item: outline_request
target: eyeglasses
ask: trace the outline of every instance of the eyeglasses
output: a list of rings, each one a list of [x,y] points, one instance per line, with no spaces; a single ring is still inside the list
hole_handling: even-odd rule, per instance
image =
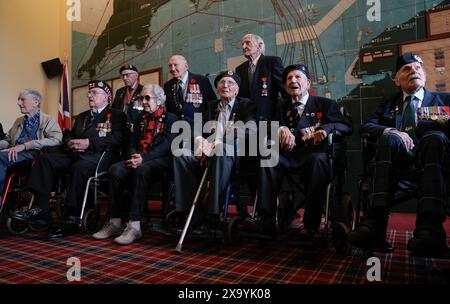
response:
[[[144,95],[146,96],[140,96],[139,99],[140,101],[144,101],[144,99],[147,103],[148,102],[152,99],[158,99],[158,97],[154,96]]]
[[[107,94],[103,91],[88,91],[87,96],[88,97],[90,96],[88,95],[96,96],[100,94]]]

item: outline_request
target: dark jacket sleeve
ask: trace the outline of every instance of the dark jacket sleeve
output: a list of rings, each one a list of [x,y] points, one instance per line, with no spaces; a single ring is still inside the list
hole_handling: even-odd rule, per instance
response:
[[[127,119],[126,115],[122,112],[115,109],[111,109],[111,120],[112,128],[111,132],[108,132],[106,136],[102,137],[93,137],[89,138],[90,145],[88,149],[95,153],[100,153],[106,150],[120,152],[124,144],[127,144],[130,137],[130,132],[126,125]]]
[[[386,128],[395,128],[395,125],[392,125],[393,121],[388,121],[385,117],[385,112],[390,108],[391,102],[387,101],[381,104],[372,115],[370,115],[367,121],[362,125],[361,130],[361,134],[367,133],[372,137],[380,137],[383,133]]]
[[[334,100],[326,99],[322,98],[323,101],[327,108],[326,111],[326,118],[325,123],[319,127],[324,130],[329,134],[336,130],[340,132],[343,136],[347,136],[352,134],[353,130],[352,128],[352,124],[348,118],[341,113],[337,104]]]
[[[282,78],[282,74],[284,69],[282,61],[280,57],[275,56],[274,59],[272,68],[274,81],[277,88],[277,90],[282,96],[284,100],[290,96],[287,93],[284,88],[284,84]]]
[[[144,162],[159,158],[164,157],[171,155],[171,145],[173,140],[177,134],[171,132],[172,125],[177,119],[176,115],[171,113],[167,113],[167,119],[164,128],[164,132],[161,139],[153,146],[151,146],[147,153],[142,155],[143,161]]]

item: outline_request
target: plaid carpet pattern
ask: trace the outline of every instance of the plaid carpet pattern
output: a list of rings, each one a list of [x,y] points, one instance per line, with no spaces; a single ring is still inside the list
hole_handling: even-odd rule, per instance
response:
[[[351,256],[337,255],[331,245],[322,249],[305,249],[293,244],[286,238],[262,243],[257,240],[247,240],[238,246],[231,246],[219,240],[197,239],[188,235],[185,241],[182,254],[177,254],[174,249],[179,238],[145,229],[143,240],[128,246],[118,246],[110,240],[97,241],[82,233],[54,241],[45,240],[46,233],[32,232],[19,236],[11,236],[5,231],[0,231],[0,283],[25,283],[29,284],[68,283],[66,274],[71,266],[65,264],[70,257],[77,257],[81,263],[81,283],[110,284],[124,283],[139,284],[315,284],[367,284],[366,274],[369,268],[366,263],[368,257],[354,249]],[[413,235],[411,231],[389,230],[388,241],[394,244],[396,250],[390,254],[376,254],[381,263],[381,284],[402,283],[426,283],[443,282],[436,274],[440,270],[450,268],[450,260],[410,257],[406,248],[407,240]]]

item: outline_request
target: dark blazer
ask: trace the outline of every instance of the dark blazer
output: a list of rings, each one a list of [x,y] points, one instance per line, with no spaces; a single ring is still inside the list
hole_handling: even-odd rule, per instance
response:
[[[208,78],[204,76],[195,74],[188,72],[188,77],[186,85],[188,86],[186,95],[185,100],[187,99],[187,95],[191,93],[191,85],[198,85],[201,93],[203,102],[201,103],[200,107],[196,107],[191,103],[185,102],[185,101],[178,105],[176,98],[177,86],[178,79],[173,78],[164,84],[164,90],[166,97],[166,108],[167,112],[173,113],[179,117],[177,118],[183,119],[187,121],[193,126],[193,121],[194,113],[202,113],[202,117],[204,118],[207,112],[208,102],[216,99],[216,95],[214,91]]]
[[[336,102],[330,99],[318,96],[311,96],[310,94],[301,117],[295,116],[291,120],[292,111],[297,111],[292,109],[292,99],[285,99],[281,104],[277,113],[277,117],[280,122],[280,126],[285,126],[291,129],[296,138],[296,148],[302,148],[312,146],[313,142],[312,141],[302,141],[302,130],[308,127],[316,126],[330,134],[334,129],[338,131],[344,136],[350,135],[352,132],[352,122],[340,112]],[[322,146],[326,144],[324,141],[323,145],[318,146]]]
[[[177,117],[175,114],[166,112],[163,116],[164,124],[164,130],[157,135],[152,141],[148,149],[147,153],[143,154],[142,157],[144,162],[158,158],[167,156],[171,155],[171,144],[173,139],[178,134],[174,133],[171,133],[172,124],[179,119]],[[144,134],[143,130],[145,127],[141,123],[134,125],[133,140],[133,148],[130,154],[133,153],[139,153],[139,143]]]
[[[98,160],[102,153],[106,150],[119,153],[130,136],[128,128],[126,126],[126,115],[118,110],[107,107],[94,119],[93,123],[89,123],[90,119],[90,110],[80,113],[76,118],[69,137],[65,139],[67,141],[71,139],[89,139],[89,146],[84,153],[79,153],[80,158],[94,160]],[[105,123],[108,119],[111,124],[111,132],[106,132],[106,136],[101,137],[97,128],[100,124]]]
[[[267,56],[261,55],[257,63],[252,83],[249,83],[248,73],[249,61],[244,62],[236,68],[236,72],[239,76],[241,80],[241,83],[238,96],[251,99],[256,105],[256,116],[257,120],[272,120],[274,116],[275,116],[279,93],[280,93],[287,98],[282,81],[283,65],[281,58],[276,56]],[[265,83],[267,86],[267,97],[265,93],[263,86]]]
[[[367,122],[361,127],[361,133],[367,133],[371,136],[378,137],[382,135],[385,128],[393,128],[400,129],[404,102],[403,99],[403,93],[399,92],[380,105],[376,111],[369,117]],[[431,131],[442,131],[450,138],[450,126],[449,121],[444,125],[432,120],[419,120],[418,125],[415,131],[418,139],[426,132]],[[430,92],[425,89],[424,98],[421,107],[433,106],[450,106],[450,93],[446,92]]]
[[[139,122],[142,114],[142,111],[136,110],[138,109],[133,109],[133,105],[134,101],[138,100],[143,87],[140,83],[138,86],[128,104],[127,115],[128,122],[132,123],[133,125]],[[120,88],[116,91],[114,100],[111,106],[112,108],[117,109],[121,111],[123,111],[124,107],[123,101],[125,94],[126,87],[125,86],[121,88]]]

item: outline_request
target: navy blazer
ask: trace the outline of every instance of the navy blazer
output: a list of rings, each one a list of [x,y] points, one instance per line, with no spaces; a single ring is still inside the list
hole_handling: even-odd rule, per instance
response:
[[[148,151],[142,155],[143,161],[144,162],[163,157],[170,156],[171,154],[171,144],[177,133],[171,133],[172,124],[179,119],[177,117],[175,114],[166,112],[163,117],[164,121],[164,130],[157,135],[152,141],[148,148]],[[133,148],[130,154],[133,153],[139,153],[139,143],[143,136],[143,132],[142,127],[143,127],[140,123],[135,125],[133,135]]]
[[[199,108],[195,107],[190,103],[184,102],[180,105],[177,105],[176,98],[177,85],[178,81],[177,78],[173,78],[164,84],[164,90],[166,97],[166,101],[165,103],[167,112],[174,113],[178,118],[183,119],[189,122],[192,127],[193,121],[194,113],[202,113],[202,118],[206,117],[208,102],[216,99],[216,95],[214,91],[208,78],[204,76],[195,74],[188,72],[188,76],[186,85],[188,86],[187,91],[186,97],[190,93],[190,89],[189,85],[194,84],[198,85],[203,98],[203,102],[201,104]]]
[[[89,139],[89,146],[84,153],[79,153],[80,158],[88,158],[94,160],[98,159],[105,150],[120,153],[123,146],[127,141],[129,136],[129,131],[126,125],[127,119],[125,114],[119,110],[106,107],[94,120],[91,124],[90,121],[91,112],[90,110],[80,113],[75,119],[73,127],[67,140],[74,139]],[[108,120],[108,115],[111,126],[111,132],[106,132],[106,136],[100,136],[97,128]]]
[[[379,137],[383,134],[384,129],[389,128],[393,128],[400,129],[404,102],[403,99],[403,92],[399,92],[380,105],[376,111],[369,117],[367,122],[361,127],[361,133],[368,133],[370,136]],[[419,120],[417,128],[415,130],[417,138],[420,139],[426,131],[443,131],[449,138],[450,134],[449,121],[444,125],[432,120]],[[450,106],[450,93],[446,92],[430,92],[425,89],[424,98],[421,107],[433,106]]]
[[[294,123],[294,134],[296,138],[296,148],[307,147],[312,145],[312,141],[303,142],[302,139],[301,130],[310,127],[315,126],[326,131],[328,135],[333,132],[333,130],[339,131],[344,136],[351,135],[353,130],[351,121],[341,113],[337,104],[335,101],[324,97],[309,95],[306,105],[301,117],[298,117]],[[290,99],[285,99],[281,104],[278,111],[277,117],[280,122],[280,126],[290,127],[290,115],[292,100]]]
[[[138,86],[131,99],[128,104],[127,114],[127,118],[130,123],[135,124],[139,122],[143,112],[136,109],[133,109],[133,105],[134,101],[138,100],[143,87],[140,83]],[[123,111],[124,107],[123,101],[125,93],[126,88],[125,86],[121,88],[120,88],[116,91],[114,100],[111,107],[118,110]]]
[[[238,96],[251,99],[256,104],[256,116],[257,120],[272,120],[276,113],[279,92],[280,93],[287,98],[282,81],[283,65],[281,58],[276,56],[267,56],[261,55],[257,63],[252,83],[249,83],[248,73],[249,61],[244,62],[236,68],[236,72],[239,76],[241,80],[241,83]],[[263,88],[264,84],[267,86],[267,97],[264,93],[265,88]]]

